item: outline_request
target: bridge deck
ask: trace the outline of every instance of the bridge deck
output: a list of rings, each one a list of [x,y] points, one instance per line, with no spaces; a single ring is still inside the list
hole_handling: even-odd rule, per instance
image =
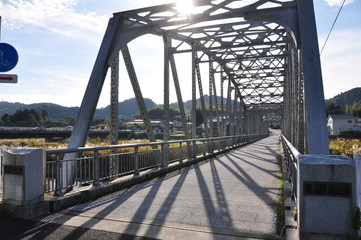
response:
[[[72,208],[66,214],[51,220],[54,222],[79,227],[115,232],[161,239],[204,239],[277,238],[276,218],[277,200],[279,193],[279,175],[280,171],[277,158],[279,146],[278,135],[271,135],[270,137],[190,167],[133,187],[101,198],[95,201],[79,205]]]

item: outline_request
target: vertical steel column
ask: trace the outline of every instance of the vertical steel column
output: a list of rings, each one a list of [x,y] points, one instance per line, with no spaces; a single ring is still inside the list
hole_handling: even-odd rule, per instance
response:
[[[204,99],[202,81],[200,72],[199,61],[199,60],[196,54],[196,56],[196,63],[195,68],[196,66],[196,72],[198,83],[198,87],[200,96],[201,106],[203,118],[204,127],[206,136],[208,139],[210,136],[209,129],[208,125],[209,125],[208,119],[207,112]]]
[[[229,132],[230,118],[230,113],[231,97],[231,90],[232,92],[231,85],[231,80],[229,77],[228,81],[227,98],[227,103],[225,117],[224,134],[224,136],[227,136],[227,131],[228,133]],[[228,128],[228,131],[227,130]]]
[[[250,131],[250,112],[247,110],[245,110],[244,115],[244,120],[243,124],[244,134],[248,134],[252,133]]]
[[[111,81],[110,98],[111,96],[110,103],[110,142],[113,146],[118,144],[118,106],[119,84],[119,52],[114,59],[113,59],[111,67]]]
[[[118,52],[112,62],[111,69],[111,91],[110,96],[111,94],[110,105],[110,144],[113,145],[117,145],[118,143],[118,106],[119,84],[119,52]],[[119,169],[118,164],[118,160],[116,156],[112,156],[111,159],[110,169],[112,175],[116,175],[118,173]],[[116,149],[111,151],[111,154],[117,154],[117,150]]]
[[[209,94],[209,113],[210,111],[209,118],[209,132],[210,136],[208,137],[214,137],[213,128],[213,93],[213,81],[214,75],[212,78],[213,73],[211,63],[211,59],[209,59]]]
[[[292,126],[290,125],[291,121],[291,117],[290,119],[292,109],[291,105],[291,101],[290,78],[289,80],[290,72],[290,66],[286,64],[285,65],[284,87],[284,96],[283,121],[282,132],[285,137],[286,137],[289,141],[291,136],[291,132],[290,130]]]
[[[223,83],[224,85],[223,73],[223,69],[221,65],[221,74],[220,83],[221,91],[220,89],[221,93],[221,118],[220,122],[221,120],[220,132],[221,132],[220,136],[225,136],[224,133],[224,124],[225,120],[224,107],[224,88]]]
[[[300,115],[298,107],[299,105],[299,95],[298,80],[299,82],[298,75],[298,51],[295,47],[291,45],[291,49],[292,69],[292,86],[294,94],[293,99],[293,123],[292,121],[294,131],[293,134],[294,134],[293,139],[294,143],[293,146],[299,147],[299,115]]]
[[[290,55],[288,58],[288,66],[289,71],[288,76],[288,80],[290,84],[290,93],[291,91],[290,99],[290,103],[292,107],[290,114],[289,112],[291,119],[290,123],[291,125],[291,130],[290,128],[291,134],[291,138],[288,140],[293,144],[291,145],[296,146],[295,143],[296,132],[295,131],[295,116],[296,112],[295,103],[296,94],[294,86],[295,85],[295,81],[294,74],[295,74],[293,66],[294,66],[293,56],[293,52],[291,47],[288,45],[287,49],[290,53]]]
[[[196,51],[194,47],[192,46],[192,89],[192,107],[191,111],[192,121],[192,139],[196,139]],[[196,153],[196,143],[195,141],[193,142],[192,157],[195,157]]]
[[[169,113],[169,61],[169,54],[171,46],[171,40],[167,36],[163,36],[164,46],[164,138],[164,142],[170,141],[169,140],[169,135],[170,127],[169,120],[170,122]],[[164,147],[164,149],[162,167],[163,165],[163,167],[168,165],[169,153],[169,149],[167,143]]]
[[[141,117],[142,117],[148,137],[150,142],[154,142],[156,141],[151,125],[147,109],[146,108],[144,101],[138,81],[134,67],[132,61],[129,50],[127,46],[125,46],[123,50],[122,48],[122,53],[123,57],[128,73],[133,89],[137,102]]]
[[[238,109],[237,105],[238,105],[237,101],[238,95],[236,90],[236,86],[234,89],[235,93],[234,91],[234,101],[232,113],[232,128],[233,130],[232,135],[236,135],[237,130],[236,129],[236,121]]]
[[[290,131],[291,137],[289,140],[292,144],[293,146],[297,146],[296,143],[296,116],[296,104],[295,99],[297,95],[295,87],[295,81],[294,62],[292,47],[291,48],[289,44],[288,46],[288,50],[290,51],[290,55],[288,58],[288,70],[289,68],[288,76],[288,80],[290,84],[290,104],[291,108],[289,113],[291,118],[290,121]]]
[[[325,106],[323,86],[320,60],[318,43],[316,26],[314,13],[313,2],[312,0],[297,0],[298,8],[298,12],[300,32],[301,48],[303,62],[304,84],[304,92],[306,120],[307,133],[306,152],[310,154],[329,154],[328,138],[328,134],[326,122]]]
[[[235,117],[236,115],[235,126],[236,124],[235,129],[235,135],[240,135],[240,129],[241,119],[242,111],[241,96],[240,97],[237,93],[237,100],[239,97],[240,101],[239,106],[238,105],[236,109],[236,113]]]
[[[297,148],[300,153],[305,153],[305,141],[304,122],[305,124],[304,117],[304,96],[303,92],[304,90],[303,85],[302,62],[302,58],[299,50],[298,52],[298,63],[297,68],[298,72],[297,76],[298,80],[298,95],[299,103],[298,101],[299,124],[298,122],[299,127],[299,131],[298,136],[299,134],[298,144],[298,148]]]
[[[211,84],[213,85],[214,97],[215,107],[217,123],[217,134],[219,138],[221,135],[221,126],[220,122],[221,120],[219,115],[218,98],[216,87],[214,72],[213,63],[212,61],[209,62],[209,66],[210,74],[209,72]]]

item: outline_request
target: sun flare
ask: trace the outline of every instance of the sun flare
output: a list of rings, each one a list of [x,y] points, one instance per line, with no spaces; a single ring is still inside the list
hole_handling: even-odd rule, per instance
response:
[[[177,8],[180,13],[185,14],[187,15],[192,13],[193,9],[194,9],[193,0],[177,0]]]

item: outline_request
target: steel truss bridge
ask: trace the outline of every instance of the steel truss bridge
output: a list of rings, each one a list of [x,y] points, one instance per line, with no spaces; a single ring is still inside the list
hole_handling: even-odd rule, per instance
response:
[[[118,102],[119,82],[119,57],[123,58],[146,131],[150,142],[154,142],[155,138],[152,129],[137,76],[137,71],[134,66],[128,44],[142,35],[153,34],[163,38],[164,63],[160,66],[164,73],[163,82],[154,84],[163,85],[164,93],[164,142],[169,141],[169,91],[171,79],[174,83],[186,139],[196,139],[196,99],[198,95],[201,100],[201,106],[205,127],[206,137],[265,133],[270,123],[281,123],[282,133],[300,153],[321,154],[328,154],[328,145],[323,88],[313,4],[312,0],[194,0],[191,13],[183,13],[176,3],[162,5],[115,13],[109,21],[81,106],[70,140],[69,148],[77,148],[85,145],[89,129],[106,76],[109,69],[111,78],[111,144],[117,144]],[[192,124],[188,126],[179,79],[175,55],[188,53],[191,57],[191,79],[192,105],[191,116]],[[201,74],[200,65],[208,65],[207,79]],[[209,106],[205,105],[204,94],[210,95]],[[217,128],[210,127],[215,118],[217,122]],[[205,84],[209,89],[203,89]]]

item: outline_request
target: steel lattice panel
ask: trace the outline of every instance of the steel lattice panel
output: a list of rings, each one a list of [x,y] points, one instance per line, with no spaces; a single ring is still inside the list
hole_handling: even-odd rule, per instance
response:
[[[286,47],[292,40],[284,27],[273,22],[250,20],[246,20],[251,11],[259,11],[263,9],[293,6],[293,1],[262,1],[218,0],[216,1],[194,1],[192,13],[187,15],[179,11],[177,4],[170,4],[117,13],[115,15],[121,15],[123,19],[122,31],[137,29],[155,34],[168,36],[178,41],[173,41],[172,52],[177,53],[192,52],[192,48],[199,52],[199,62],[213,61],[226,71],[222,72],[226,78],[232,78],[233,83],[238,89],[245,105],[268,103],[283,103],[283,89],[285,66],[285,59],[290,55]]]

